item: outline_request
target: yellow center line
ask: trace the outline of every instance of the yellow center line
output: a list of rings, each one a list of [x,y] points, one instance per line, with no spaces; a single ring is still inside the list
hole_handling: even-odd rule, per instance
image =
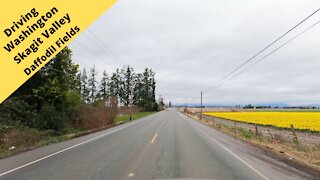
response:
[[[157,132],[152,139],[150,143],[153,144],[155,141],[158,135]]]
[[[155,134],[152,139],[150,143],[153,144],[158,136],[158,133],[155,133]],[[164,121],[162,121],[162,123],[157,132],[159,132],[160,132],[162,128],[166,122]]]

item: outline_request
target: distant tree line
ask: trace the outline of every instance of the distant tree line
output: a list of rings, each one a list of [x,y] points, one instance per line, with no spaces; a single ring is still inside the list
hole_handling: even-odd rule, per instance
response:
[[[139,107],[146,111],[157,110],[157,104],[155,98],[155,91],[156,87],[155,74],[151,69],[146,68],[143,73],[135,73],[133,67],[128,66],[118,69],[110,75],[105,70],[100,81],[98,81],[97,77],[98,73],[95,67],[90,69],[89,74],[85,68],[77,74],[76,79],[77,81],[76,88],[86,103],[94,103],[106,97],[117,97],[122,106],[127,106],[131,105]]]
[[[78,65],[72,62],[71,55],[71,49],[65,48],[24,84],[5,101],[0,106],[0,123],[5,124],[18,124],[39,129],[51,129],[60,131],[70,124],[79,124],[79,119],[92,119],[88,116],[87,118],[79,118],[80,112],[93,112],[95,106],[100,107],[98,111],[106,111],[102,108],[106,105],[112,106],[114,110],[108,111],[113,112],[112,119],[116,113],[117,100],[126,107],[132,104],[146,110],[156,110],[155,91],[156,86],[155,77],[155,73],[150,69],[146,68],[143,73],[135,73],[132,67],[129,66],[118,69],[110,75],[104,70],[101,80],[98,80],[98,73],[95,67],[91,68],[88,73],[84,68],[80,73]]]

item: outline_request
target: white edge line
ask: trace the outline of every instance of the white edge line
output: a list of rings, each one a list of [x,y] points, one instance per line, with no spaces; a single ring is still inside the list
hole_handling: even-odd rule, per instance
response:
[[[259,175],[266,180],[270,180],[269,178],[264,175],[252,166],[242,159],[237,155],[230,150],[214,138],[208,134],[203,130],[199,128],[197,128],[201,131],[200,132],[207,136],[214,141],[220,146],[227,151],[236,158],[248,167]]]
[[[202,129],[198,127],[197,128],[199,131],[200,129],[200,132],[207,136],[214,141],[220,146],[236,158],[248,167],[259,175],[264,179],[266,180],[270,180],[269,178],[264,175],[248,163],[242,159],[237,155],[230,150],[225,146],[217,140],[211,136],[206,132]],[[189,119],[185,119],[190,117],[188,117],[189,116],[183,116],[182,113],[179,113],[184,119],[189,120]],[[190,119],[190,120],[194,120],[192,119],[190,118]],[[200,123],[200,125],[204,125],[202,124]]]
[[[1,177],[8,174],[23,168],[36,163],[40,161],[44,160],[53,156],[60,154],[64,152],[82,145],[100,138],[111,134],[121,130],[132,126],[136,124],[145,121],[143,120],[139,120],[141,121],[137,121],[134,123],[120,128],[104,134],[98,136],[80,143],[77,144],[62,150],[56,152],[38,159],[28,163],[20,166],[16,168],[9,170],[0,174],[0,178]]]

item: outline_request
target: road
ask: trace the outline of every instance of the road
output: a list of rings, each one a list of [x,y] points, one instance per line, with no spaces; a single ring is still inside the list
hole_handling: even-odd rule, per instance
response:
[[[27,179],[38,180],[57,180],[68,180],[75,179],[79,180],[92,179],[122,180],[131,179],[142,180],[184,178],[226,180],[237,180],[296,179],[312,178],[306,174],[277,160],[265,155],[258,149],[191,119],[173,109],[163,111],[141,119],[96,133],[85,136],[68,141],[47,146],[30,151],[11,157],[0,160],[0,179],[21,180]]]

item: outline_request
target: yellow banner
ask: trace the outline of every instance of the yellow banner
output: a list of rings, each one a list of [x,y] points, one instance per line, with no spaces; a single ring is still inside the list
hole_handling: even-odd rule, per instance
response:
[[[2,1],[0,8],[0,85],[0,104],[47,63],[76,37],[117,1],[115,0],[26,0],[12,0],[10,1]]]

